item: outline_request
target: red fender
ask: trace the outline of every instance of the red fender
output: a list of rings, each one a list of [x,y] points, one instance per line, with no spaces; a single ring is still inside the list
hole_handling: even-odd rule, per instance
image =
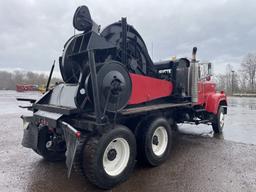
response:
[[[207,98],[206,104],[205,108],[207,112],[211,112],[212,113],[217,114],[219,106],[221,101],[223,101],[227,102],[227,98],[225,94],[223,93],[212,93],[214,94],[209,94]]]

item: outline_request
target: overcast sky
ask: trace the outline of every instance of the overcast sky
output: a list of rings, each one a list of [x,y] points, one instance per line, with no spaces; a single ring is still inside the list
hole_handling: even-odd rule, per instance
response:
[[[30,0],[0,0],[0,69],[21,69],[39,71],[49,71],[52,61],[61,55],[64,43],[73,33],[72,20],[73,14],[77,6],[82,5],[87,5],[91,11],[92,17],[95,21],[103,27],[112,23],[118,20],[122,17],[127,17],[128,23],[133,25],[139,32],[147,44],[148,49],[151,55],[151,48],[153,43],[154,51],[153,60],[165,59],[174,56],[190,57],[193,45],[198,47],[198,59],[212,61],[214,64],[216,73],[222,72],[227,63],[232,64],[237,70],[243,57],[249,52],[256,52],[256,0],[250,0],[183,0],[129,0],[125,1],[119,0]]]

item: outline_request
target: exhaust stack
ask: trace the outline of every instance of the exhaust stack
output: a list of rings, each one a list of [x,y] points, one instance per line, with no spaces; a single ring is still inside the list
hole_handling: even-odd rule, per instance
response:
[[[192,101],[193,103],[197,103],[198,101],[198,64],[196,60],[197,47],[194,47],[192,53],[191,70],[190,69],[191,73],[191,95]]]

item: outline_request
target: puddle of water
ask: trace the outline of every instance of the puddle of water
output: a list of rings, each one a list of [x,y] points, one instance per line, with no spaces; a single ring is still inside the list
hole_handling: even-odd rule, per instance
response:
[[[228,97],[228,113],[225,119],[225,124],[223,134],[223,139],[239,142],[251,144],[256,144],[256,98],[248,97]],[[29,92],[19,93],[15,91],[0,91],[0,114],[6,114],[17,113],[21,114],[27,111],[18,107],[18,105],[25,104],[20,102],[16,101],[16,97],[33,98],[37,98],[42,94],[38,92]],[[191,125],[184,124],[179,126],[179,128],[182,133],[202,136],[213,137],[214,135],[211,126],[205,125],[197,125],[199,126]]]
[[[28,98],[35,99],[39,98],[39,96],[43,95],[39,92],[25,92],[7,91],[0,91],[0,115],[10,114],[17,113],[22,114],[22,113],[27,111],[28,110],[19,108],[19,105],[28,106],[29,104],[29,102],[27,102],[17,101],[16,98]]]
[[[239,108],[241,108],[242,105],[242,108],[252,110],[256,110],[256,98],[252,97],[229,97],[228,99],[228,103],[230,107]]]
[[[228,97],[228,113],[225,118],[225,123],[223,133],[223,135],[217,137],[233,141],[256,145],[256,98],[238,97]],[[214,135],[212,131],[212,127],[207,125],[197,125],[199,126],[191,125],[186,125],[184,124],[179,126],[179,130],[183,133],[187,134],[198,135],[204,136],[213,137]]]

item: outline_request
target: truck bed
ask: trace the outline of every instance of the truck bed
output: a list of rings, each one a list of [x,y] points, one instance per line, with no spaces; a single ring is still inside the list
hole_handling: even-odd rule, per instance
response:
[[[146,106],[132,107],[126,108],[121,111],[120,110],[120,114],[125,115],[129,115],[147,112],[152,111],[179,107],[188,106],[192,104],[191,102],[184,102],[182,103],[170,103],[154,104]],[[67,107],[53,105],[45,104],[34,104],[33,107],[35,109],[51,112],[56,113],[60,113],[65,115],[69,115],[76,114],[82,111],[79,110],[79,109]]]

